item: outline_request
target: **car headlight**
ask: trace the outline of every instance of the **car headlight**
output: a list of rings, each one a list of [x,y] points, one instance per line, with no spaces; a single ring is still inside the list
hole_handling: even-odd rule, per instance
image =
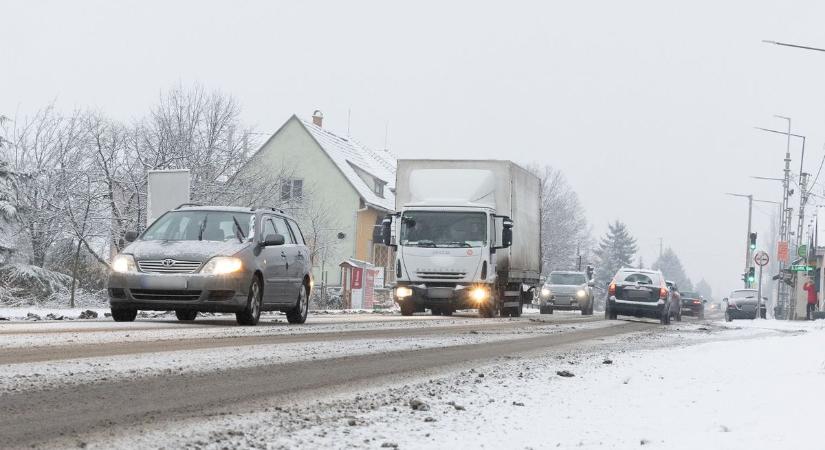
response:
[[[221,256],[210,259],[201,270],[201,274],[214,275],[221,275],[228,274],[240,271],[243,265],[241,260],[239,258],[231,257],[224,257]]]
[[[486,300],[489,296],[488,290],[482,287],[474,287],[470,292],[470,298],[476,302],[481,302]]]
[[[546,297],[550,296],[551,292],[550,289],[546,288],[542,288],[540,294],[542,295],[540,296]]]
[[[577,293],[577,297],[582,298],[584,298],[586,295],[586,291],[584,290],[578,290]]]
[[[137,272],[137,267],[133,256],[128,254],[119,254],[115,256],[112,262],[112,271],[120,273],[133,272]]]
[[[400,298],[404,298],[412,296],[413,292],[411,288],[403,286],[399,287],[397,287],[395,291],[396,297]]]

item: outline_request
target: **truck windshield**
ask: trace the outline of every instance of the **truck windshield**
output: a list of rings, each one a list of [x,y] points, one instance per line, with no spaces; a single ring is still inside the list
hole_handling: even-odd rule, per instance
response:
[[[486,242],[486,214],[478,212],[419,211],[404,212],[401,221],[400,244],[406,246],[437,247],[483,247]]]
[[[576,273],[550,273],[550,284],[555,285],[581,285],[586,283],[586,278],[584,274]]]
[[[234,240],[241,241],[250,236],[249,231],[252,215],[247,213],[220,211],[173,211],[164,215],[148,228],[141,238],[143,240],[196,241],[202,240],[211,241],[229,241]]]

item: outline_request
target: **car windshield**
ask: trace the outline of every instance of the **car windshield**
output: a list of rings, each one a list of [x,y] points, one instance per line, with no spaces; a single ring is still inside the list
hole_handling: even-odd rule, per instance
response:
[[[757,294],[757,290],[737,290],[732,292],[731,297],[732,298],[756,298]]]
[[[586,278],[584,274],[576,273],[551,273],[549,282],[553,285],[580,285],[586,283]]]
[[[620,272],[617,276],[617,281],[621,281],[625,283],[637,283],[645,285],[659,285],[661,282],[657,273],[652,273],[624,272]]]
[[[192,211],[172,211],[165,214],[151,225],[144,233],[140,239],[145,240],[178,241],[228,241],[235,240],[242,241],[250,236],[249,232],[252,214],[239,212],[215,211]]]
[[[485,245],[487,231],[485,214],[476,212],[413,211],[404,213],[401,219],[400,244],[406,246],[437,247],[481,247]]]

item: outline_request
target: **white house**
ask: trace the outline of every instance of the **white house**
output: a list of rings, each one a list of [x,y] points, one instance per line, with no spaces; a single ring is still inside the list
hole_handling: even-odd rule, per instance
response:
[[[386,214],[394,211],[394,191],[396,158],[386,150],[372,150],[349,137],[341,136],[323,128],[323,116],[319,110],[314,112],[311,123],[293,115],[265,142],[241,171],[269,172],[289,175],[280,178],[279,200],[273,204],[288,205],[298,219],[308,243],[315,246],[313,266],[316,283],[325,280],[328,285],[340,284],[339,263],[349,258],[370,262],[385,269],[385,280],[394,280],[392,257],[387,248],[380,243],[380,224]]]

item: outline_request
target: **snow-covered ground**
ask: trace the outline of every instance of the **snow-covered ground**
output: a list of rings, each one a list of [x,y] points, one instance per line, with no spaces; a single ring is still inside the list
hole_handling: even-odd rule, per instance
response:
[[[622,338],[611,338],[535,353],[502,358],[497,361],[449,372],[437,377],[417,378],[387,384],[377,383],[374,388],[291,404],[269,404],[216,417],[156,425],[143,425],[113,436],[111,431],[90,436],[84,443],[93,448],[157,447],[162,441],[167,448],[619,448],[651,447],[686,449],[823,448],[814,431],[825,401],[825,394],[819,387],[825,377],[825,322],[736,321],[731,324],[708,322],[684,323]]]

